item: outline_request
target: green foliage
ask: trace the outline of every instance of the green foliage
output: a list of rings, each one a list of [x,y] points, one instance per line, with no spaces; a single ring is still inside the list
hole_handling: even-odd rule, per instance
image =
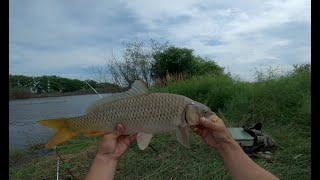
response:
[[[52,76],[30,77],[21,75],[9,75],[9,85],[13,88],[19,88],[23,87],[28,88],[37,88],[44,92],[56,91],[65,92],[70,92],[84,88],[88,88],[84,86],[87,86],[84,82],[76,79],[71,79],[54,76]]]
[[[298,73],[303,73],[310,74],[311,72],[311,64],[297,64],[293,65],[294,68],[293,73],[300,74]]]
[[[217,65],[215,61],[205,58],[203,58],[199,56],[193,58],[193,63],[191,69],[192,67],[192,75],[196,76],[205,75],[211,75],[215,76],[224,75],[224,68]]]
[[[195,56],[192,49],[182,48],[172,46],[161,52],[158,52],[153,55],[154,61],[152,65],[152,77],[157,78],[164,79],[168,74],[176,76],[177,75],[181,75],[189,77],[191,76],[208,75],[224,75],[224,68],[219,66],[212,60],[198,56]]]
[[[32,78],[27,76],[19,75],[11,75],[10,73],[9,78],[9,87],[12,88],[21,87],[19,88],[24,87],[31,87],[32,82]]]
[[[174,77],[182,77],[182,78],[201,75],[224,75],[224,69],[216,64],[213,60],[194,55],[193,49],[181,48],[173,46],[169,46],[168,43],[160,43],[152,40],[150,44],[148,44],[139,41],[135,42],[130,42],[124,43],[123,57],[119,58],[112,56],[108,59],[108,69],[113,78],[114,83],[121,86],[127,86],[137,79],[143,79],[148,85],[152,85],[156,80],[167,81],[167,75]],[[101,70],[96,69],[99,73]]]
[[[168,74],[174,75],[181,74],[191,75],[192,71],[192,64],[194,56],[193,55],[193,50],[184,48],[170,47],[169,48],[162,52],[154,54],[153,57],[155,61],[153,65],[153,66],[152,70],[155,77],[163,78]]]
[[[303,69],[295,69],[286,75],[279,76],[251,83],[246,82],[236,81],[226,76],[206,76],[194,77],[181,82],[177,81],[170,82],[168,86],[160,89],[156,89],[156,91],[164,92],[168,92],[185,95],[186,96],[197,101],[202,102],[212,108],[215,112],[222,111],[226,117],[232,121],[236,122],[240,121],[248,123],[255,122],[266,122],[287,124],[292,122],[301,124],[302,125],[310,125],[310,107],[311,91],[310,86],[311,82],[310,73],[306,65]],[[263,77],[271,77],[270,75],[261,73]]]
[[[9,94],[13,99],[28,98],[32,96],[31,90],[36,91],[34,92],[39,94],[46,93],[51,93],[55,92],[59,93],[82,92],[88,92],[92,91],[87,84],[88,82],[93,88],[98,89],[103,91],[101,92],[109,91],[114,92],[120,90],[120,87],[114,84],[108,83],[99,83],[95,81],[91,80],[81,81],[82,80],[64,78],[56,76],[51,76],[31,77],[20,75],[9,75],[9,85],[10,89]]]
[[[175,93],[183,95],[200,102],[204,103],[216,111],[223,108],[225,103],[231,98],[235,91],[236,82],[233,82],[232,79],[226,76],[202,76],[198,77],[194,77],[190,79],[183,81],[174,81],[170,82],[168,86],[155,91]]]
[[[223,119],[227,127],[234,126],[240,126],[254,122],[263,122],[263,132],[272,136],[278,145],[277,149],[273,152],[274,162],[268,162],[263,159],[252,159],[258,164],[281,179],[310,179],[311,141],[311,108],[310,69],[307,65],[294,68],[292,72],[281,76],[270,75],[261,73],[262,77],[274,77],[251,83],[236,81],[225,75],[219,76],[213,76],[207,75],[199,77],[195,77],[182,81],[171,81],[167,87],[153,89],[154,92],[168,92],[184,95],[209,106]],[[160,134],[153,137],[151,144],[157,152],[149,148],[143,151],[139,150],[134,142],[118,163],[115,179],[232,179],[226,171],[221,160],[215,152],[205,144],[197,135],[190,133],[190,149],[185,148],[178,143],[174,134]],[[70,168],[78,180],[84,178],[97,150],[98,138],[83,138],[79,137],[58,147],[67,164],[66,168]],[[10,179],[34,178],[43,179],[54,179],[56,163],[57,158],[54,154],[25,161],[21,152],[12,152],[10,156]],[[61,173],[61,179],[67,179],[68,173]]]

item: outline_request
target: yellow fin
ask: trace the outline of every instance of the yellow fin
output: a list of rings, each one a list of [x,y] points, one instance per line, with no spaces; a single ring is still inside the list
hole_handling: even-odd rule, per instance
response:
[[[71,131],[68,127],[68,125],[67,120],[72,118],[60,118],[62,119],[45,120],[41,120],[37,122],[42,125],[57,129],[57,131],[54,137],[50,139],[48,143],[44,146],[47,148],[50,148],[57,145],[62,143],[66,141],[75,137],[76,135],[76,133]]]
[[[98,136],[103,135],[106,133],[103,131],[88,131],[90,132],[86,132],[85,135],[90,136]]]

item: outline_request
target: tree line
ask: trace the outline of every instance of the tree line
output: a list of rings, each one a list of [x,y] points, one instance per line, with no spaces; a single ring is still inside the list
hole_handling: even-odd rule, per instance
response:
[[[11,75],[10,73],[9,78],[9,88],[12,89],[26,89],[38,94],[45,93],[59,92],[60,93],[72,92],[80,90],[89,90],[90,88],[89,83],[93,88],[102,90],[101,89],[113,91],[116,91],[120,89],[120,87],[114,84],[110,83],[99,83],[93,80],[87,80],[83,81],[76,79],[72,79],[55,76],[48,76],[32,77],[21,75]]]
[[[123,43],[124,49],[121,57],[117,57],[113,55],[107,58],[107,66],[105,66],[106,70],[98,72],[105,72],[110,75],[111,74],[113,83],[124,87],[129,85],[136,79],[142,79],[149,85],[165,85],[168,80],[179,80],[188,78],[194,76],[204,75],[219,76],[221,75],[230,77],[230,74],[224,72],[224,68],[216,64],[214,60],[194,54],[194,49],[182,48],[171,45],[167,42],[161,43],[150,39],[150,43],[147,43],[140,41],[129,42]],[[99,76],[103,78],[103,75]]]
[[[123,43],[123,52],[121,56],[117,57],[113,55],[107,58],[106,66],[102,66],[95,69],[90,73],[97,78],[94,80],[87,80],[83,81],[76,79],[71,79],[55,76],[49,76],[31,77],[20,75],[9,75],[9,84],[10,90],[19,90],[30,91],[34,94],[42,94],[55,92],[58,93],[65,93],[88,90],[87,92],[92,91],[88,85],[89,84],[100,92],[115,92],[123,90],[123,88],[127,87],[137,79],[140,79],[144,81],[150,86],[161,86],[166,85],[168,81],[175,80],[181,80],[200,75],[221,76],[231,77],[229,74],[224,72],[224,68],[216,64],[214,60],[194,54],[194,50],[192,49],[178,47],[171,45],[167,42],[162,43],[152,40],[148,43],[140,41],[127,42]],[[111,80],[105,80],[111,78]]]

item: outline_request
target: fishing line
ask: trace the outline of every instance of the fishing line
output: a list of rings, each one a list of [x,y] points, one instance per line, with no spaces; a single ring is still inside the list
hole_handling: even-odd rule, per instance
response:
[[[57,180],[59,180],[59,171],[60,167],[59,169],[60,163],[60,159],[62,163],[62,164],[66,164],[65,163],[59,153],[58,152],[57,147],[56,145],[54,149],[58,158],[57,159],[57,168],[56,172],[57,170],[56,177],[57,175]],[[66,170],[70,176],[74,179],[75,177],[72,173],[70,169],[68,168],[66,168]]]
[[[56,172],[57,170],[56,175],[56,179],[59,180],[59,159],[57,159],[57,168]]]
[[[59,163],[59,157],[57,156],[57,161],[56,174],[56,179],[59,180],[59,165],[60,161]],[[54,149],[56,153],[58,155],[56,148],[57,148],[55,145]]]
[[[57,147],[56,145],[55,148],[54,147],[57,157],[57,162],[56,175],[56,179],[59,180],[60,161],[60,159],[63,165],[64,163],[64,162],[62,158],[58,152]],[[103,96],[97,92],[95,88],[93,88],[87,81],[83,81],[101,98],[102,100]],[[69,174],[73,179],[74,177],[74,176],[68,167],[67,169],[66,169]]]
[[[96,91],[87,81],[83,81],[97,94],[100,98],[103,98],[103,96]]]

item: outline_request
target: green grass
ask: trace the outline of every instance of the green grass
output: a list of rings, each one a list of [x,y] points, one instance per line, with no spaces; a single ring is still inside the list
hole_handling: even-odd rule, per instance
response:
[[[255,122],[263,122],[263,131],[273,137],[279,146],[274,152],[274,162],[268,162],[262,159],[254,159],[259,165],[273,173],[281,179],[310,179],[311,120],[310,101],[310,72],[296,71],[284,76],[268,78],[260,77],[259,81],[252,83],[236,81],[227,77],[198,77],[178,82],[171,82],[167,87],[159,89],[152,89],[156,92],[169,92],[184,95],[207,105],[223,119],[228,127],[245,125]],[[154,136],[151,144],[158,152],[153,151],[150,147],[143,151],[139,150],[135,143],[121,159],[117,168],[116,179],[232,179],[224,168],[221,160],[217,154],[202,142],[200,138],[192,133],[191,140],[191,149],[186,149],[177,142],[174,134],[164,134]],[[58,147],[59,152],[65,162],[62,166],[61,178],[66,178],[71,175],[62,167],[70,166],[70,170],[74,176],[81,179],[85,176],[95,154],[99,138],[78,138]],[[55,174],[57,157],[54,153],[43,157],[28,157],[28,153],[16,152],[11,152],[10,159],[20,162],[10,161],[10,179],[55,179]]]

